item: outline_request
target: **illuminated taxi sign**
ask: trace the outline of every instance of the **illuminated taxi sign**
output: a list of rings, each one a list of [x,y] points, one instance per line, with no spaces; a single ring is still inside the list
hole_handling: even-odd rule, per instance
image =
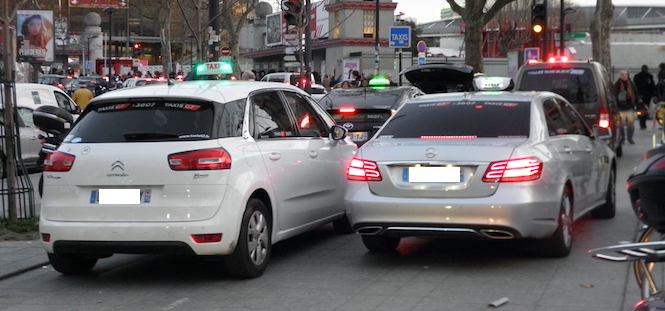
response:
[[[388,86],[390,85],[390,81],[387,79],[383,77],[377,77],[370,80],[369,81],[368,85],[371,87],[383,87]]]
[[[212,75],[229,74],[233,73],[233,68],[229,62],[208,62],[197,65],[196,70],[197,75]]]
[[[484,91],[506,91],[511,90],[514,86],[513,80],[508,77],[495,77],[479,76],[474,79],[474,84],[477,90]]]

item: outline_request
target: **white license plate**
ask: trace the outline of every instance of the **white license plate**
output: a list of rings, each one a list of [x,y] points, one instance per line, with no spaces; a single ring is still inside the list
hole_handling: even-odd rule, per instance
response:
[[[350,132],[349,135],[352,141],[364,141],[368,140],[368,132]]]
[[[133,204],[141,204],[150,203],[151,197],[151,189],[100,189],[91,191],[90,200],[90,204],[114,204],[118,205]]]
[[[462,182],[463,177],[460,167],[409,167],[407,171],[405,168],[404,180],[410,182],[433,182],[456,183]]]

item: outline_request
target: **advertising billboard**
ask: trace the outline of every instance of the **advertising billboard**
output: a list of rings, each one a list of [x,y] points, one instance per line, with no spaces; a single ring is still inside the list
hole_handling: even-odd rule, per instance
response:
[[[17,10],[17,62],[23,62],[46,63],[54,61],[54,51],[55,47],[54,42],[54,13],[50,10]]]

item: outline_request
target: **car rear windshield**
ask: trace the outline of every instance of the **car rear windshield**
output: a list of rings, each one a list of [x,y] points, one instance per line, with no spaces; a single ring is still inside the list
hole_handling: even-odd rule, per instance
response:
[[[397,107],[402,96],[402,92],[390,91],[366,91],[359,87],[357,90],[347,91],[333,91],[319,101],[320,106],[327,110],[337,109],[346,107],[350,108],[371,109],[388,109],[397,108]]]
[[[520,83],[519,90],[530,91],[550,91],[561,95],[567,99],[571,104],[585,103],[589,103],[597,101],[598,94],[593,73],[590,69],[584,68],[561,68],[557,69],[540,69],[526,70],[521,78]]]
[[[530,126],[530,103],[526,102],[498,101],[458,101],[456,102],[437,102],[408,104],[401,108],[392,119],[388,121],[377,135],[381,138],[407,138],[440,139],[497,138],[524,138],[528,137]]]
[[[81,116],[67,137],[66,142],[79,143],[136,142],[202,140],[235,136],[240,136],[244,111],[244,99],[221,105],[215,105],[211,103],[191,101],[143,101],[112,103],[96,106]],[[215,119],[218,124],[215,128]]]

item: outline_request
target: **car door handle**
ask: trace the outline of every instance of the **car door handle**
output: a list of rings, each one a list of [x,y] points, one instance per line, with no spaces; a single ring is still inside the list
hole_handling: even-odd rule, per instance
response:
[[[269,158],[272,160],[277,160],[281,159],[281,154],[277,152],[273,152],[269,154]]]
[[[571,148],[567,146],[563,146],[563,151],[567,153],[572,153],[572,148]]]
[[[591,153],[593,151],[593,147],[588,145],[585,147],[585,151],[589,153]]]

